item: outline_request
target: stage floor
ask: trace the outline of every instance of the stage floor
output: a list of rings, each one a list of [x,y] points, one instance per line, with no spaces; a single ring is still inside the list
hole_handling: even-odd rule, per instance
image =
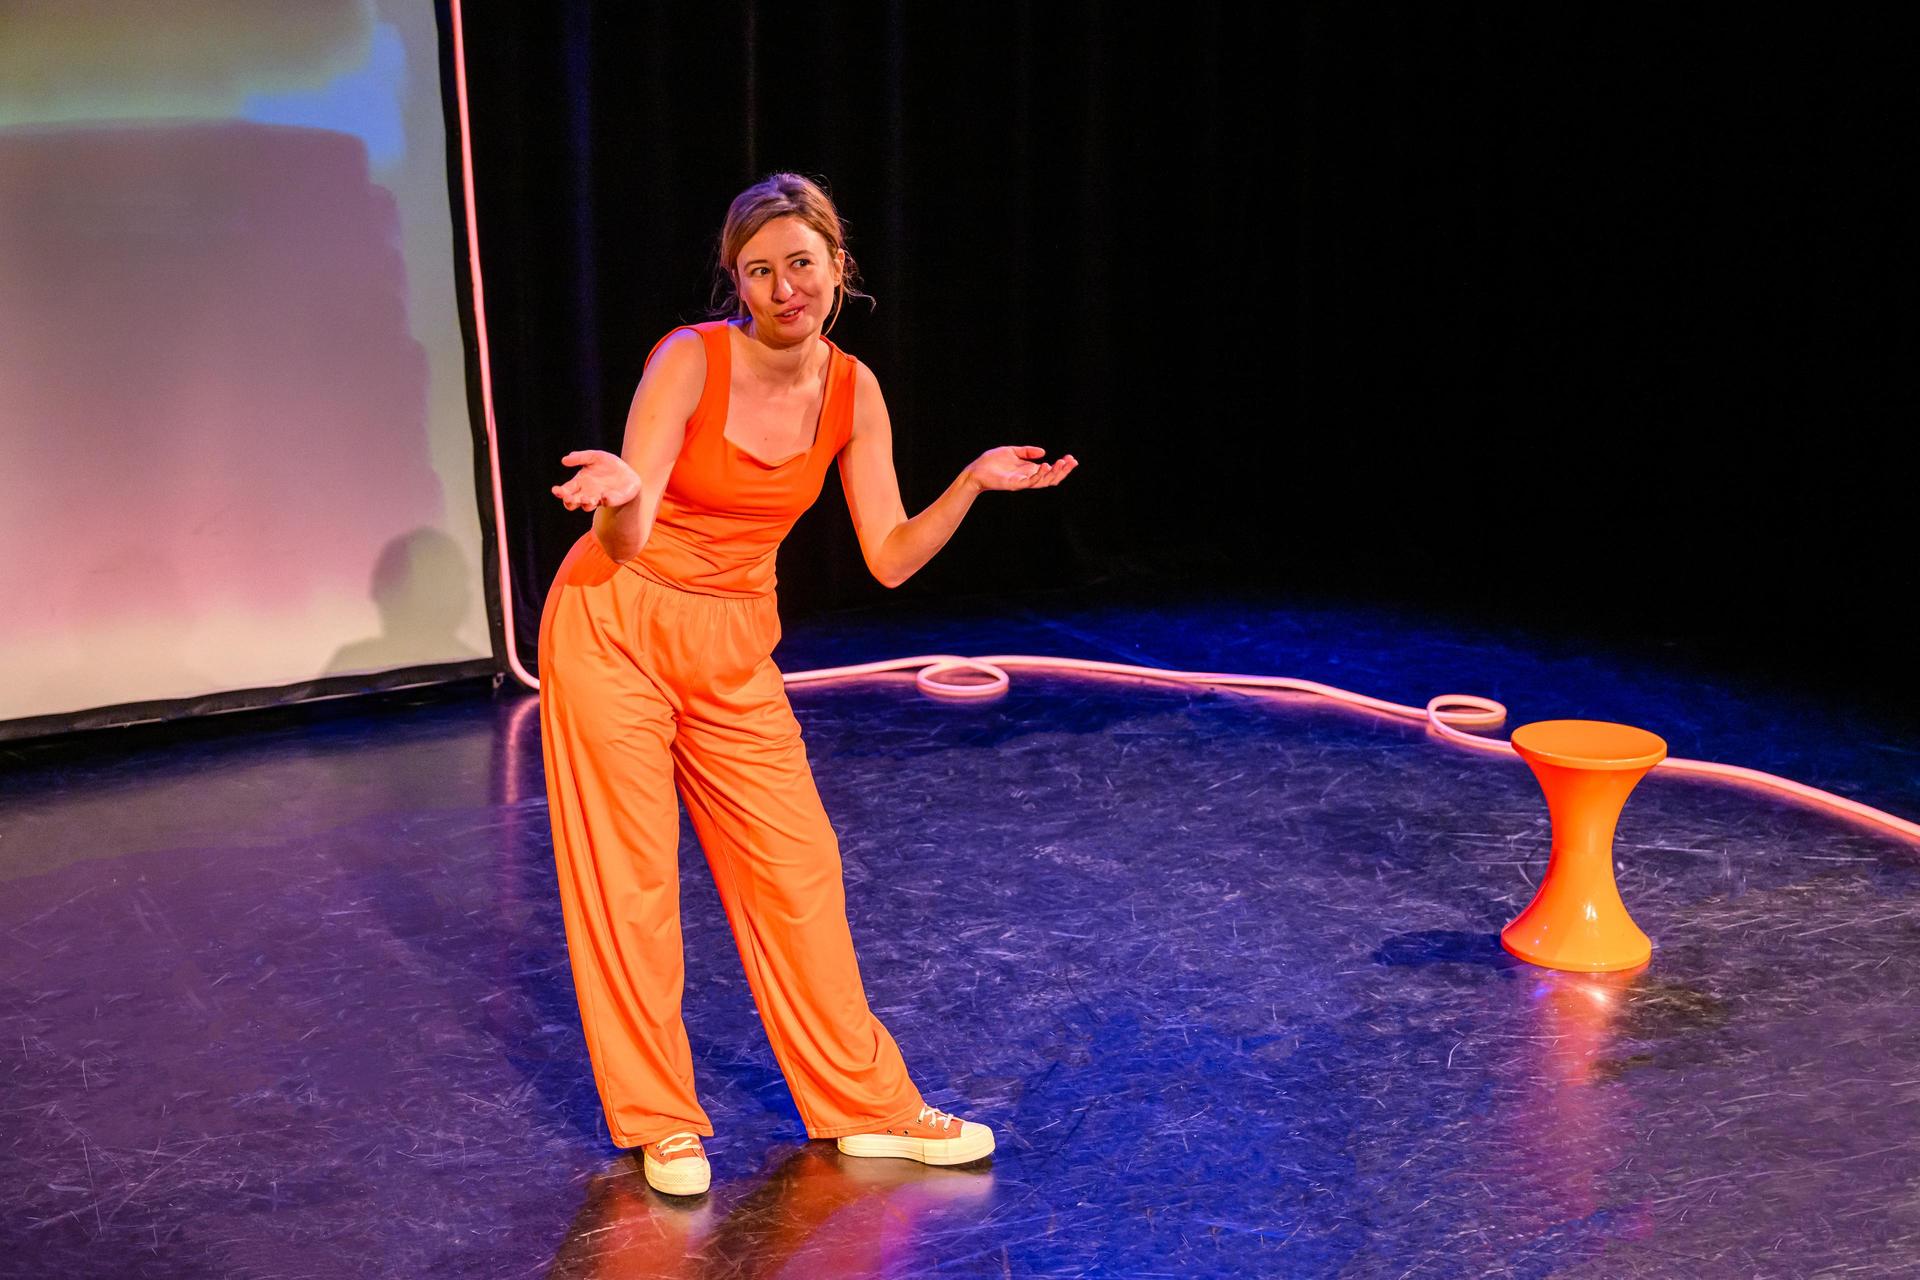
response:
[[[703,859],[683,833],[687,1016],[703,1098],[716,1123],[714,1191],[690,1206],[658,1198],[605,1134],[573,998],[554,880],[534,699],[509,689],[43,750],[9,750],[0,783],[0,1113],[0,1274],[67,1277],[1116,1276],[1716,1277],[1915,1274],[1920,1256],[1920,847],[1736,787],[1654,774],[1629,799],[1616,841],[1622,895],[1657,947],[1650,967],[1624,979],[1556,974],[1506,958],[1495,935],[1529,900],[1547,851],[1546,809],[1525,766],[1442,744],[1420,728],[1294,696],[1191,690],[1143,681],[1017,673],[1010,694],[977,704],[927,699],[904,676],[793,692],[822,793],[841,835],[853,927],[869,993],[930,1101],[996,1126],[1000,1152],[980,1170],[852,1161],[804,1137],[753,1010]],[[1190,603],[1156,609],[1057,603],[940,616],[842,615],[791,626],[780,656],[788,670],[920,652],[1027,652],[1307,677],[1408,703],[1460,691],[1507,701],[1511,719],[1616,718],[1660,732],[1676,755],[1745,763],[1920,817],[1920,750],[1894,723],[1528,637],[1357,610]]]

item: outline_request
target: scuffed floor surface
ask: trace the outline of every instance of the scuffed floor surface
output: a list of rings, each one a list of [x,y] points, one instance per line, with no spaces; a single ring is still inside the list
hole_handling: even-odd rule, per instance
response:
[[[716,1122],[714,1191],[689,1206],[656,1197],[605,1134],[585,1055],[557,906],[532,700],[504,692],[55,755],[15,752],[0,779],[0,1275],[73,1277],[1380,1276],[1456,1277],[1899,1276],[1920,1268],[1920,848],[1759,794],[1655,774],[1629,800],[1616,843],[1624,898],[1657,945],[1652,966],[1626,978],[1561,976],[1507,959],[1495,934],[1528,900],[1548,846],[1544,805],[1525,767],[1435,743],[1420,728],[1306,700],[1069,676],[1017,675],[1012,693],[978,704],[927,700],[904,678],[795,691],[823,794],[842,835],[853,923],[870,994],[930,1099],[999,1128],[992,1165],[955,1171],[845,1158],[804,1136],[760,1030],[698,849],[685,834],[689,1022],[704,1099]],[[994,620],[839,617],[789,629],[788,669],[916,652],[1036,652],[1305,676],[1408,702],[1455,690],[1503,698],[1518,722],[1564,715],[1619,719],[1661,732],[1676,754],[1747,763],[1920,815],[1920,755],[1893,728],[1556,645],[1358,612],[1218,606],[1010,610]]]

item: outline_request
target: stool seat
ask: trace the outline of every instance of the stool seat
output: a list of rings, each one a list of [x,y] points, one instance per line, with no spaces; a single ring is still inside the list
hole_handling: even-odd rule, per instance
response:
[[[1513,730],[1509,738],[1517,753],[1530,763],[1535,761],[1578,770],[1648,770],[1667,756],[1667,744],[1659,736],[1638,727],[1602,721],[1566,719],[1528,723]]]

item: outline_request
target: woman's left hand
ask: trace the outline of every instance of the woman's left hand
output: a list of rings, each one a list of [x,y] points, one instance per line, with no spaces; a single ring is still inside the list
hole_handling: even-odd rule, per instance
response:
[[[1033,446],[1003,446],[984,453],[967,468],[967,473],[982,490],[1022,490],[1056,485],[1078,466],[1077,461],[1072,455],[1065,455],[1052,463],[1039,462],[1046,450]]]

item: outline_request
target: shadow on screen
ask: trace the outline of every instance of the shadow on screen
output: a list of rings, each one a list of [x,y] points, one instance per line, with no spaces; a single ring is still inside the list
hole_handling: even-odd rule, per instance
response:
[[[466,619],[477,574],[455,541],[439,529],[423,527],[390,540],[381,550],[371,578],[371,595],[380,618],[380,634],[348,643],[335,652],[325,667],[326,674],[352,674],[490,656],[462,640],[456,633]]]

